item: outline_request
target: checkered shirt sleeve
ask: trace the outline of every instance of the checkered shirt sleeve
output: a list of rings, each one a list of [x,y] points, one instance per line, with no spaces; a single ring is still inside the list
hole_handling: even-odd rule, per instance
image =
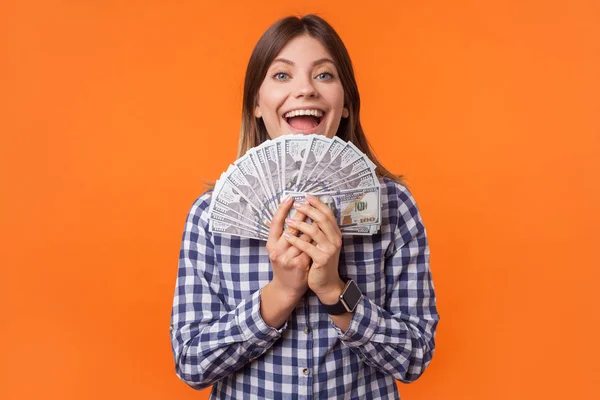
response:
[[[269,349],[281,335],[285,325],[278,330],[268,326],[260,315],[260,290],[230,310],[220,295],[219,273],[216,269],[214,249],[209,238],[207,212],[210,202],[210,194],[206,193],[196,201],[189,212],[182,241],[172,315],[171,338],[178,377],[191,386],[197,389],[205,388],[222,378],[234,372]]]
[[[386,302],[383,306],[377,304],[367,296],[364,296],[354,313],[349,329],[344,333],[336,327],[340,340],[369,365],[404,382],[412,382],[422,374],[430,362],[434,352],[434,335],[439,318],[436,308],[434,288],[429,265],[430,252],[426,232],[417,205],[407,188],[396,186],[397,194],[390,198],[390,209],[397,209],[397,216],[390,216],[392,226],[395,226],[394,239],[386,254]],[[354,249],[355,258],[363,256],[360,251]]]

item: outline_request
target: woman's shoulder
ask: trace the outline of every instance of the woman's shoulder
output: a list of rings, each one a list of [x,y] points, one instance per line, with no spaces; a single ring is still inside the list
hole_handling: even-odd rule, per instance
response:
[[[412,194],[406,185],[387,177],[381,177],[380,179],[382,202],[384,207],[387,204],[396,209],[407,207],[416,207],[416,203]]]
[[[213,191],[212,189],[206,191],[197,197],[192,203],[188,213],[188,220],[197,225],[208,225],[208,217]]]
[[[209,189],[198,196],[194,201],[193,205],[194,205],[204,210],[205,208],[207,211],[210,204],[213,192],[213,189]]]

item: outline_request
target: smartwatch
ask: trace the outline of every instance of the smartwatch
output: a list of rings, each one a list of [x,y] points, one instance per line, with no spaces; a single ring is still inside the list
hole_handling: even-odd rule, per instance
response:
[[[349,280],[346,284],[345,288],[340,296],[338,302],[334,304],[328,304],[320,303],[325,309],[328,314],[333,315],[340,315],[349,312],[353,312],[356,308],[363,296],[362,293],[357,285],[353,280]]]

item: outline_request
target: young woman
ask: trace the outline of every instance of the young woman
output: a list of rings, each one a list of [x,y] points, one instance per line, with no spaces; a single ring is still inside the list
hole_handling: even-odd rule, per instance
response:
[[[303,18],[289,17],[278,21],[263,34],[252,53],[246,73],[239,152],[238,156],[269,139],[288,134],[319,134],[352,142],[376,164],[381,184],[381,231],[371,236],[342,237],[333,212],[318,199],[307,195],[307,205],[293,205],[290,199],[282,202],[272,221],[267,242],[214,234],[208,231],[208,211],[212,191],[203,194],[193,203],[185,225],[172,313],[171,335],[177,375],[190,386],[200,389],[213,385],[212,399],[386,399],[399,398],[395,379],[409,383],[421,375],[433,356],[436,327],[439,319],[429,264],[429,248],[425,229],[415,201],[400,179],[384,168],[371,152],[359,119],[360,99],[349,55],[339,36],[323,19],[309,14]],[[299,109],[315,111],[313,116],[290,118],[288,112]],[[292,220],[284,220],[292,206],[297,209]]]

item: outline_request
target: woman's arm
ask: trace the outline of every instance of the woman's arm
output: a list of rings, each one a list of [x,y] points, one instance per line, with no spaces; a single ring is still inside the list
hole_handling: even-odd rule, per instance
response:
[[[288,244],[281,236],[283,229],[283,221],[291,206],[292,201],[282,202],[273,219],[266,246],[273,271],[273,280],[231,310],[221,293],[221,284],[214,250],[208,230],[208,210],[210,203],[210,194],[199,197],[188,214],[181,247],[178,274],[172,312],[171,337],[177,375],[191,387],[202,389],[233,373],[268,350],[279,338],[286,326],[286,322],[306,290],[310,258]],[[303,213],[296,213],[294,220],[304,220]],[[296,234],[295,230],[288,228],[286,232]],[[311,240],[302,235],[299,240]]]
[[[194,203],[188,215],[184,231],[180,252],[178,272],[171,318],[171,338],[177,376],[193,388],[202,389],[235,372],[253,359],[258,357],[270,348],[282,334],[285,324],[278,330],[266,324],[260,315],[261,290],[256,292],[233,309],[229,308],[220,291],[220,280],[214,250],[208,230],[208,209],[210,202],[210,194],[204,194]]]
[[[377,304],[370,300],[367,292],[352,314],[348,313],[337,316],[330,316],[341,340],[368,364],[404,382],[416,380],[429,363],[434,351],[434,339],[436,326],[439,319],[435,305],[435,296],[429,266],[429,248],[425,230],[416,204],[407,189],[398,185],[388,186],[386,205],[390,206],[389,224],[392,228],[393,238],[385,260],[386,292],[386,304]],[[297,209],[312,219],[313,223],[287,221],[289,225],[296,228],[313,239],[314,245],[289,235],[284,235],[290,243],[310,256],[313,261],[308,280],[309,286],[324,304],[334,304],[343,288],[343,281],[339,278],[338,263],[342,242],[340,230],[330,209],[314,196],[306,196],[308,204],[298,204]]]
[[[385,305],[374,304],[366,293],[354,312],[348,329],[344,332],[338,328],[338,334],[343,343],[358,355],[367,364],[404,382],[414,381],[421,375],[431,360],[435,349],[435,333],[439,318],[436,308],[436,301],[429,263],[429,247],[425,228],[416,204],[408,190],[397,186],[398,210],[393,247],[386,257],[385,271],[386,275],[387,299]]]

